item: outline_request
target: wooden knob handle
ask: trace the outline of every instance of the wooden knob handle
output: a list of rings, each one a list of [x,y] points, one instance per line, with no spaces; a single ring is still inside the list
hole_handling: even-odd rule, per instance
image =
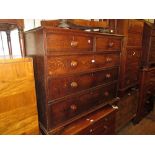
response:
[[[71,41],[71,47],[77,47],[78,46],[78,42],[76,41]]]
[[[104,118],[105,121],[108,121],[108,118]]]
[[[75,67],[79,64],[78,63],[77,61],[71,61],[71,67]]]
[[[147,94],[151,94],[151,91],[147,91]]]
[[[71,82],[71,87],[73,88],[77,88],[78,86],[77,82]]]
[[[95,63],[95,60],[93,59],[90,61],[93,63]]]
[[[76,111],[77,110],[77,106],[74,104],[73,103],[70,107],[71,110]]]
[[[91,40],[88,40],[88,44],[92,43],[91,42]]]
[[[108,57],[106,59],[107,62],[111,62],[112,60],[112,58]]]
[[[110,78],[111,76],[110,72],[109,74],[108,72],[106,75],[106,78]]]
[[[89,132],[92,133],[93,131],[93,129],[90,129]]]
[[[105,92],[104,93],[105,96],[109,96],[109,92],[107,91]]]
[[[113,42],[109,42],[109,47],[113,47],[114,45],[114,43]]]
[[[108,126],[104,125],[104,128],[105,130],[108,129]]]

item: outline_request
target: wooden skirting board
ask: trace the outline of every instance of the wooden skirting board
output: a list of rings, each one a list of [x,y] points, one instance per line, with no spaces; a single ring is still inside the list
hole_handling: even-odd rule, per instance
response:
[[[20,58],[18,59],[0,59],[0,134],[18,134],[39,134],[38,120],[38,116],[36,100],[35,87],[34,81],[33,66],[32,59],[30,58]]]

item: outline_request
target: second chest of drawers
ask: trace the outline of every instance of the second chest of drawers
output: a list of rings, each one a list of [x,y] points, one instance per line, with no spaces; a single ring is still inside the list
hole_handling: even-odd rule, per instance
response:
[[[57,128],[71,123],[87,114],[92,112],[106,105],[106,104],[117,96],[118,77],[120,62],[120,55],[122,44],[122,40],[123,36],[119,35],[112,35],[86,32],[74,30],[68,30],[57,28],[45,27],[41,27],[36,29],[28,31],[25,35],[27,55],[29,56],[33,56],[34,61],[37,95],[39,118],[41,128],[48,134],[48,133],[52,134]]]

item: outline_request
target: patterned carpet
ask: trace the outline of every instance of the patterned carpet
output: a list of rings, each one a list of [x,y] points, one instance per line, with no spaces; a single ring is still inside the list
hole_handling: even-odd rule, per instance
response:
[[[132,122],[128,123],[124,128],[119,131],[118,135],[155,135],[155,107],[154,110],[148,115],[140,122],[138,124],[134,125],[133,124]]]

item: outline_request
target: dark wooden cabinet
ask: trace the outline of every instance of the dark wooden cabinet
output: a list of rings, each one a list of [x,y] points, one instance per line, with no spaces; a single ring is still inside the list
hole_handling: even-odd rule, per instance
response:
[[[123,127],[131,120],[134,118],[135,118],[137,112],[138,104],[139,91],[138,89],[136,90],[137,89],[133,89],[131,90],[121,97],[119,101],[117,102],[116,103],[116,104],[118,108],[117,112],[116,113],[116,132],[117,132]]]
[[[122,44],[123,36],[121,35],[108,34],[91,32],[87,32],[76,30],[72,30],[57,28],[43,26],[26,32],[25,35],[26,50],[27,56],[32,56],[34,60],[34,65],[36,84],[38,108],[40,125],[42,131],[47,134],[103,134],[114,133],[114,119],[113,108],[110,108],[109,114],[113,118],[109,120],[108,129],[104,129],[106,122],[102,121],[105,117],[110,117],[104,114],[106,105],[117,97],[118,81],[120,61],[120,55],[122,48]],[[67,130],[68,126],[72,126],[77,121],[82,123],[83,121],[82,117],[97,117],[96,127],[93,125],[85,129],[84,126],[83,131],[79,132]],[[56,132],[61,126],[66,133],[62,132]],[[97,110],[101,110],[101,115],[99,118]]]
[[[139,102],[138,106],[137,115],[135,119],[135,122],[138,122],[150,112],[153,108],[154,101],[155,87],[155,70],[154,66],[153,68],[146,68],[148,67],[141,69],[140,76],[140,87]]]
[[[117,20],[117,32],[118,34],[122,34],[125,36],[124,40],[124,44],[123,51],[121,56],[121,60],[120,81],[119,91],[120,96],[121,96],[129,90],[130,88],[138,86],[139,76],[140,63],[142,51],[142,41],[143,29],[144,21],[142,20],[128,19],[124,20],[124,19],[122,20]]]
[[[148,67],[147,66],[149,67],[154,66],[155,62],[155,25],[147,22],[145,22],[144,27],[143,42],[143,47],[142,60],[142,64],[140,64],[144,67]]]

